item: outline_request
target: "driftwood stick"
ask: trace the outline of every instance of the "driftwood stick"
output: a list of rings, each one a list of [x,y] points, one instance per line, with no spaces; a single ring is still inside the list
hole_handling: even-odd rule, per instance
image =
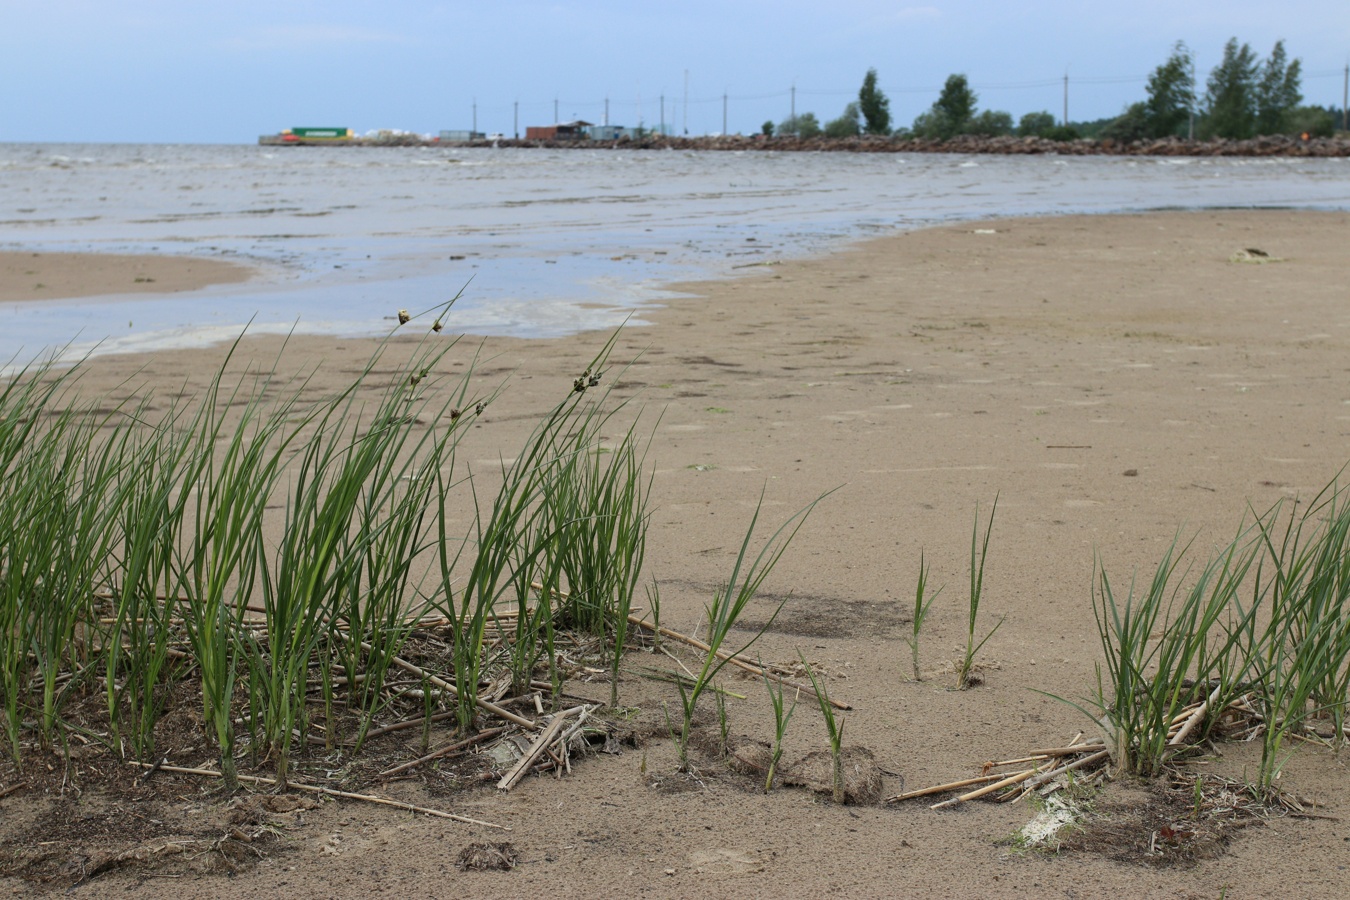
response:
[[[575,708],[556,714],[546,728],[539,734],[523,757],[499,782],[497,786],[499,790],[508,791],[524,776],[526,772],[543,753],[550,743],[554,741],[565,725],[568,715],[581,708]]]
[[[389,806],[478,826],[509,831],[508,827],[394,800],[366,794],[353,793],[325,787],[288,781],[286,787],[290,789]],[[218,778],[222,777],[221,773],[213,770],[161,765],[159,771]],[[270,786],[278,786],[276,779],[241,774],[236,776],[239,781]],[[154,764],[131,761],[131,765],[148,769]]]
[[[734,654],[719,650],[714,654],[719,658],[747,672],[768,678],[784,686],[813,695],[814,691],[812,687],[778,675],[762,667],[745,661]],[[627,620],[632,624],[647,630],[686,644],[706,653],[711,649],[709,645],[697,639],[662,626],[656,626],[636,616],[629,615]],[[830,698],[829,703],[838,710],[852,710],[852,705]]]
[[[883,802],[888,803],[898,802],[919,797],[946,792],[974,785],[987,783],[1005,778],[1004,774],[994,774],[975,777],[907,792],[888,798]]]
[[[497,736],[508,730],[506,726],[488,729],[470,737],[440,748],[422,757],[384,771],[380,773],[380,777],[390,777],[412,769],[420,765]]]

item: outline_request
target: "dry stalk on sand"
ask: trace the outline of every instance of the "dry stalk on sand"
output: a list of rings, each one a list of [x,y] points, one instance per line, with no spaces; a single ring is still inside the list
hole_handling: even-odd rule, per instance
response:
[[[968,801],[995,795],[1000,802],[1019,800],[1036,793],[1047,796],[1069,785],[1068,776],[1073,772],[1077,784],[1094,783],[1104,778],[1113,759],[1110,743],[1100,738],[1087,740],[1080,731],[1066,745],[1035,749],[1020,757],[984,763],[979,775],[906,792],[887,798],[886,804],[970,789],[952,798],[935,803],[929,808],[936,809],[949,808]],[[1210,712],[1211,703],[1218,695],[1217,689],[1202,701],[1185,708],[1173,718],[1168,734],[1168,746],[1174,755],[1192,747],[1200,732],[1199,726]],[[1251,722],[1253,705],[1245,695],[1234,700],[1214,716]]]
[[[348,792],[320,786],[287,781],[285,786],[290,789],[347,799],[394,807],[431,816],[499,830],[510,830],[509,828],[480,820],[373,795]],[[162,771],[203,777],[222,778],[224,774],[214,770],[133,762],[129,765]],[[236,775],[239,780],[247,783],[270,786],[280,786],[279,780],[260,776]]]

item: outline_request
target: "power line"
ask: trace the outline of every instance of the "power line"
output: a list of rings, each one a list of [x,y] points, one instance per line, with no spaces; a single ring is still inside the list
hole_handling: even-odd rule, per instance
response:
[[[721,104],[725,130],[728,126],[729,107],[735,104],[748,104],[784,100],[794,115],[797,108],[797,95],[813,98],[851,98],[857,96],[857,89],[801,88],[794,84],[785,89],[736,94],[730,92],[702,97],[688,97],[688,74],[684,72],[684,95],[680,110],[683,132],[688,133],[689,106],[708,107]],[[968,87],[977,92],[1028,91],[1046,91],[1063,85],[1066,107],[1069,87],[1090,87],[1147,83],[1149,75],[1094,75],[1070,77],[1066,74],[1050,78],[1010,81],[972,82]],[[572,109],[607,113],[603,121],[608,121],[608,100],[562,100],[556,97],[551,100],[555,122],[560,114],[560,104]],[[938,96],[943,89],[943,85],[910,85],[881,86],[884,93],[892,96],[915,95]],[[1301,72],[1303,80],[1343,79],[1346,69],[1320,69]],[[548,101],[517,101],[511,104],[513,119],[517,120],[522,107],[542,112],[549,105]],[[476,123],[479,104],[475,102],[474,109]],[[484,104],[484,109],[493,108]]]

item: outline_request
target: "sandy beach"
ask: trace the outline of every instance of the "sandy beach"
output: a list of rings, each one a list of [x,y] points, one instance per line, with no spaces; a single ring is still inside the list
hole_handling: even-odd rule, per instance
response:
[[[762,494],[762,536],[827,490],[747,616],[760,623],[784,596],[788,603],[753,652],[767,661],[789,664],[800,654],[827,675],[831,695],[849,703],[845,744],[869,748],[884,773],[883,795],[979,774],[981,764],[1064,742],[1092,723],[1042,691],[1080,701],[1091,694],[1101,653],[1089,598],[1096,558],[1122,589],[1136,570],[1145,579],[1175,536],[1193,537],[1197,562],[1232,536],[1249,510],[1316,493],[1350,460],[1350,212],[1218,211],[1000,220],[897,234],[821,258],[750,267],[736,280],[675,286],[684,295],[618,336],[609,373],[651,434],[654,507],[645,572],[660,582],[663,624],[690,634],[727,572]],[[1189,864],[1116,859],[1105,849],[1020,854],[1005,840],[1036,813],[1028,804],[973,803],[937,812],[920,803],[840,807],[809,791],[785,787],[767,795],[710,761],[697,783],[675,782],[671,742],[653,735],[640,746],[582,761],[567,778],[532,777],[505,796],[486,786],[452,794],[417,777],[380,786],[388,795],[507,825],[521,862],[511,873],[455,871],[459,848],[503,834],[353,803],[327,803],[286,824],[282,838],[234,876],[128,866],[98,877],[84,891],[186,897],[427,895],[609,897],[632,896],[1343,896],[1350,794],[1344,759],[1318,748],[1297,749],[1280,785],[1317,804],[1316,815],[1249,826]],[[548,341],[464,338],[446,362],[464,368],[478,355],[475,385],[500,392],[460,449],[480,471],[513,454],[607,337],[588,333]],[[248,269],[207,260],[0,254],[0,301],[181,289],[248,278]],[[223,348],[95,358],[84,389],[126,392],[127,378],[169,394],[202,383],[225,356]],[[984,522],[996,499],[981,624],[1004,623],[980,654],[984,684],[954,692],[950,662],[965,642],[965,578],[976,509]],[[43,821],[87,815],[115,824],[117,813],[93,790],[58,798],[21,791],[0,798],[0,842],[41,840]],[[343,386],[371,355],[375,341],[300,336],[286,347],[281,367],[316,371],[315,391]],[[179,827],[220,802],[213,784],[167,774],[132,812]],[[731,733],[766,739],[773,729],[765,689],[756,679],[728,677]],[[906,633],[921,551],[941,592],[922,635],[923,682],[911,681]],[[620,692],[635,721],[654,731],[674,689],[627,672]],[[820,714],[803,701],[787,733],[787,762],[827,747]],[[1255,746],[1226,744],[1199,765],[1238,778],[1255,766]],[[1105,811],[1147,803],[1143,786],[1111,783],[1095,801]],[[247,338],[240,353],[271,361],[280,339]],[[52,887],[0,876],[0,890],[39,893]],[[574,681],[572,692],[608,699],[609,685]],[[210,758],[200,744],[182,758],[190,766]]]

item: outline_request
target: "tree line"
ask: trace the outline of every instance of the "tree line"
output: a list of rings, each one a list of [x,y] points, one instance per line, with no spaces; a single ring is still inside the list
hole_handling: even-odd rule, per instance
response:
[[[1166,60],[1147,78],[1146,99],[1128,105],[1121,115],[1089,122],[1059,123],[1049,111],[1028,112],[1015,124],[1010,112],[978,108],[978,98],[964,74],[950,74],[936,101],[908,126],[893,127],[888,97],[878,88],[876,69],[868,69],[856,100],[849,102],[839,117],[822,124],[812,112],[797,113],[778,123],[765,121],[762,134],[807,138],[821,136],[840,138],[867,134],[945,140],[961,135],[993,136],[1012,135],[1071,140],[1083,137],[1114,140],[1127,143],[1172,137],[1245,139],[1260,135],[1289,134],[1328,138],[1335,130],[1338,110],[1303,104],[1301,59],[1289,59],[1282,40],[1277,41],[1269,57],[1262,61],[1248,44],[1231,38],[1226,44],[1221,62],[1209,73],[1203,94],[1197,88],[1193,53],[1179,40]]]

